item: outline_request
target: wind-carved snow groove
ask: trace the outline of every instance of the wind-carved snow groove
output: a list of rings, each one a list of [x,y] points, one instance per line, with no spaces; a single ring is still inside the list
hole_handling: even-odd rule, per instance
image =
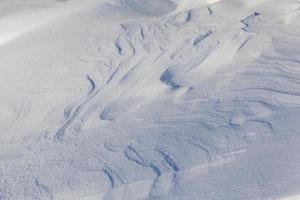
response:
[[[188,22],[190,22],[192,19],[192,10],[188,10],[190,11],[187,11],[187,16],[185,21]]]
[[[122,178],[121,178],[117,172],[107,165],[103,168],[102,172],[103,170],[103,172],[107,177],[110,184],[110,189],[114,189],[117,185],[119,181],[121,185],[122,184],[124,183],[124,182]]]
[[[11,129],[21,120],[30,112],[31,108],[31,102],[27,102],[25,101],[18,107],[20,108],[15,108],[16,110],[16,114],[14,116],[6,126],[1,129],[0,130],[0,134],[4,134]]]
[[[76,108],[72,114],[70,114],[70,110],[65,110],[65,117],[67,117],[66,121],[63,124],[57,131],[55,134],[54,139],[56,141],[62,142],[64,138],[66,130],[70,127],[80,114],[88,103],[95,97],[100,90],[100,89],[93,93],[78,106]]]
[[[148,163],[147,165],[146,163],[142,156],[140,156],[140,155],[132,146],[128,145],[127,146],[125,149],[124,154],[127,159],[134,162],[139,165],[146,167],[150,167]]]
[[[127,63],[138,53],[137,50],[138,46],[142,46],[142,48],[145,48],[144,43],[145,35],[144,28],[141,26],[135,26],[131,25],[121,24],[122,33],[121,31],[121,33],[114,42],[118,52],[123,58],[119,63],[110,76],[106,82],[107,86],[114,78],[123,68],[127,68]],[[128,49],[132,49],[129,52]]]
[[[151,162],[147,163],[144,159],[139,153],[138,151],[131,146],[129,145],[126,146],[124,153],[125,157],[129,160],[136,163],[136,164],[144,167],[149,168],[155,173],[155,177],[153,182],[153,186],[154,185],[156,181],[161,175],[162,174],[160,169],[152,163]]]
[[[208,6],[207,9],[209,13],[209,15],[213,15],[213,12],[210,6]]]
[[[169,154],[163,151],[158,149],[157,151],[163,158],[166,163],[171,167],[174,172],[179,172],[180,170],[179,166],[175,163],[175,161],[171,158]]]
[[[120,38],[117,38],[114,43],[115,46],[117,50],[120,55],[123,55],[123,50],[120,44],[119,39]]]
[[[46,194],[48,200],[53,200],[54,198],[52,193],[49,188],[45,185],[40,183],[37,177],[34,182],[37,188],[38,188],[40,193],[45,193],[45,196]]]
[[[158,149],[155,151],[159,153],[159,154],[162,158],[165,164],[171,168],[170,172],[168,172],[158,171],[157,176],[154,180],[152,186],[150,190],[149,199],[153,199],[160,198],[169,193],[170,190],[172,190],[178,181],[180,172],[180,169],[177,163],[173,160],[169,154],[164,151]],[[155,167],[156,171],[157,170],[159,168]]]
[[[110,83],[113,79],[116,74],[117,74],[121,67],[121,65],[119,65],[112,73],[106,82],[106,85],[110,84]]]
[[[213,31],[209,30],[197,35],[195,38],[194,37],[191,44],[191,40],[186,40],[184,44],[177,49],[176,49],[174,53],[171,54],[170,58],[176,62],[180,63],[185,66],[183,70],[186,73],[198,66],[208,58],[210,54],[214,52],[217,48],[220,43],[219,41],[213,42],[208,43],[207,39],[213,34]],[[187,63],[182,63],[181,59],[186,57],[190,57]],[[201,53],[197,52],[198,49]]]
[[[193,45],[194,46],[198,45],[199,43],[208,37],[212,34],[212,31],[211,30],[209,31],[203,35],[200,35],[194,40]]]
[[[197,67],[207,59],[211,54],[217,50],[220,44],[220,43],[218,40],[216,43],[211,46],[207,47],[207,49],[198,57],[192,60],[189,66],[185,71],[185,73],[187,73],[191,71]]]
[[[72,106],[71,105],[67,107],[64,109],[64,118],[67,119],[69,118],[72,112]]]
[[[106,170],[108,169],[103,169],[103,171],[107,176],[109,180],[111,187],[112,190],[115,186],[115,181],[111,172],[112,171]]]
[[[242,28],[243,31],[248,32],[247,28],[249,27],[249,20],[250,20],[256,17],[262,15],[260,13],[256,12],[254,12],[254,13],[241,20],[241,23],[244,24],[245,27]]]
[[[91,88],[89,92],[89,95],[93,93],[95,91],[96,87],[96,85],[93,79],[88,75],[86,75],[86,77],[89,82],[91,86]]]
[[[171,70],[170,72],[170,68],[169,68],[161,75],[160,80],[168,86],[170,86],[172,90],[176,90],[176,89],[180,88],[180,85],[175,83],[172,79],[172,75],[173,77]]]
[[[101,120],[112,121],[114,120],[116,116],[116,114],[115,112],[119,111],[118,110],[118,104],[113,102],[108,104],[102,109],[102,110],[100,114],[100,118]]]
[[[240,46],[239,46],[238,50],[239,52],[242,48],[243,49],[244,46],[251,40],[252,36],[248,36]]]
[[[273,127],[272,123],[267,121],[268,120],[254,119],[253,120],[249,120],[257,123],[260,123],[266,127],[270,129],[271,133],[274,133],[275,132]]]
[[[157,152],[159,156],[169,169],[170,170],[162,170],[162,168],[158,164],[154,164],[154,162],[150,161],[146,161],[142,156],[135,148],[130,145],[129,145],[125,148],[124,153],[125,157],[129,160],[143,167],[149,168],[150,169],[154,172],[155,176],[153,179],[153,181],[149,194],[149,199],[153,199],[158,198],[164,195],[165,195],[174,187],[178,180],[180,172],[180,168],[173,158],[172,159],[171,155],[160,149],[156,149],[155,152]],[[153,160],[150,157],[149,160]]]

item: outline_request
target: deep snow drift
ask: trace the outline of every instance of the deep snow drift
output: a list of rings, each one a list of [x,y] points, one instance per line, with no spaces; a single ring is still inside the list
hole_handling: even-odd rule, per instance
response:
[[[0,7],[0,200],[139,200],[143,199],[194,200],[240,200],[299,199],[300,185],[300,1],[294,0],[102,0],[1,0]]]

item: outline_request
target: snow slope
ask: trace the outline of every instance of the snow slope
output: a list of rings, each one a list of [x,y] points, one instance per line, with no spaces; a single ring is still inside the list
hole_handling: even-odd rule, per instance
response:
[[[0,200],[102,200],[139,200],[143,199],[186,200],[239,200],[300,199],[300,124],[300,2],[296,0],[150,0],[2,0],[0,6]]]

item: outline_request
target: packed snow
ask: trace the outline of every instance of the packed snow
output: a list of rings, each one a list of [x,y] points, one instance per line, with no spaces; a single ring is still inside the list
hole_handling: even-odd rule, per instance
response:
[[[300,200],[300,18],[300,0],[0,0],[0,200],[220,200]]]

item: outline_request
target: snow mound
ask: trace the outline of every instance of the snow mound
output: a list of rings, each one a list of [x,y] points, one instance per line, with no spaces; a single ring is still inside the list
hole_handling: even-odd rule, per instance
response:
[[[230,0],[217,1],[165,0],[83,0],[65,1],[3,0],[0,6],[0,24],[0,200],[26,200],[39,199],[46,200],[101,199],[105,200],[178,199],[192,200],[275,199],[292,196],[299,193],[300,177],[299,165],[300,161],[299,131],[300,107],[300,41],[299,0],[268,0],[264,1]]]

